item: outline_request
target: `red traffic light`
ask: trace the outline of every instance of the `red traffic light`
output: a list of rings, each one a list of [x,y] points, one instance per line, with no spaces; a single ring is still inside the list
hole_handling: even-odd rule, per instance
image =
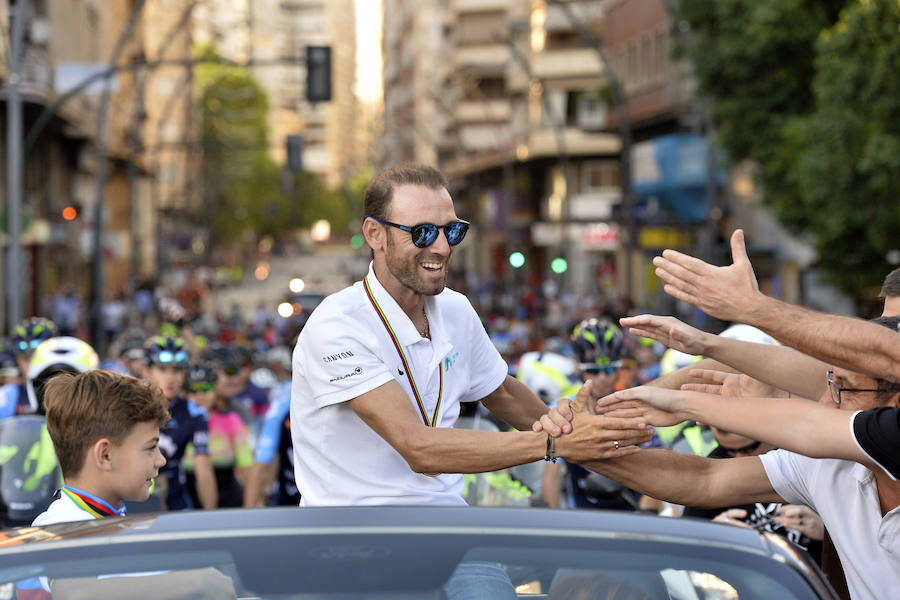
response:
[[[78,211],[75,207],[71,206],[66,206],[62,211],[62,216],[64,220],[69,221],[76,219],[78,215]]]

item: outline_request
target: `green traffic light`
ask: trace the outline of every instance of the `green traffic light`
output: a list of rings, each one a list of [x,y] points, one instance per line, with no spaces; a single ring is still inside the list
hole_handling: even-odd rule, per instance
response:
[[[525,257],[523,253],[517,251],[510,254],[509,258],[509,262],[511,266],[517,269],[521,267],[525,264]]]
[[[364,235],[357,233],[352,236],[350,240],[350,244],[352,248],[357,249],[361,248],[364,244]]]
[[[557,274],[561,274],[567,271],[568,266],[567,262],[564,258],[558,257],[552,260],[551,265],[551,270]]]

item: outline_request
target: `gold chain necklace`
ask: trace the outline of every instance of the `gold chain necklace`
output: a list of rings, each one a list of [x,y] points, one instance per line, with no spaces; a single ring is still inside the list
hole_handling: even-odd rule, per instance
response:
[[[426,310],[423,304],[424,327],[421,333],[422,337],[430,339],[430,330],[429,323]]]

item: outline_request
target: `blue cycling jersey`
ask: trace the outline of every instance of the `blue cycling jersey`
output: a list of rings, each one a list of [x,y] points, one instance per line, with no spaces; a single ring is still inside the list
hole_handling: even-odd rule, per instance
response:
[[[208,455],[208,416],[205,410],[184,398],[178,396],[170,402],[169,411],[172,418],[160,432],[159,446],[167,461],[162,470],[168,484],[166,504],[169,510],[183,510],[193,508],[193,504],[190,499],[185,486],[186,478],[181,462],[188,444],[193,444],[195,455]]]
[[[285,382],[272,389],[272,398],[261,428],[254,457],[255,462],[270,464],[274,461],[281,441],[284,419],[289,418],[290,404],[290,382]]]
[[[293,451],[290,427],[290,404],[291,382],[283,382],[272,389],[272,399],[261,429],[254,458],[257,463],[272,464],[276,456],[280,458],[276,492],[270,500],[270,504],[281,505],[299,505],[300,495],[296,485],[293,463]]]
[[[25,414],[34,412],[29,402],[25,385],[13,383],[9,383],[0,387],[0,419],[10,417],[19,414]]]

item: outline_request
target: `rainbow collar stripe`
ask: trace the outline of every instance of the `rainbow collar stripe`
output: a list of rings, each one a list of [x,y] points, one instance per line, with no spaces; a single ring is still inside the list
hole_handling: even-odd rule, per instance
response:
[[[70,486],[65,486],[60,490],[80,508],[96,518],[102,518],[110,516],[123,516],[125,512],[124,506],[118,510],[105,501],[94,495]]]
[[[433,417],[429,419],[425,406],[413,377],[412,372],[398,339],[383,311],[375,299],[366,277],[363,281],[365,291],[368,298],[392,340],[393,344],[399,355],[407,378],[416,401],[421,416],[426,426],[435,427],[437,422],[442,400],[443,374],[440,361],[438,363],[439,385],[438,398]]]

